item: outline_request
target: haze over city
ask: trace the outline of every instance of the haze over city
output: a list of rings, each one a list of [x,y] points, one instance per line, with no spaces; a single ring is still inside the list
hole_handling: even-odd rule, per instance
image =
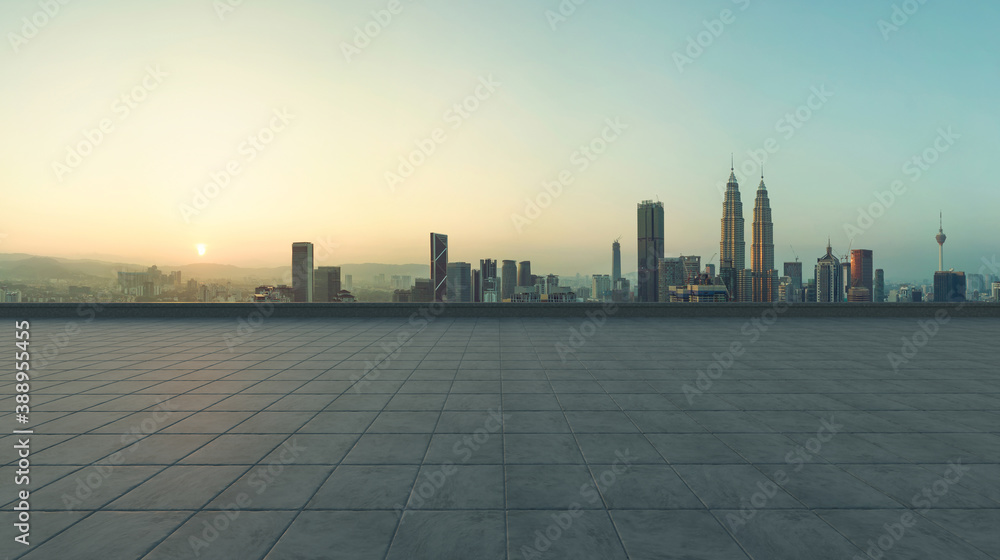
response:
[[[622,237],[624,271],[636,270],[635,203],[648,199],[664,201],[666,255],[701,255],[704,262],[719,250],[719,225],[732,152],[748,218],[763,159],[774,222],[775,261],[816,262],[830,237],[836,254],[847,253],[854,225],[853,247],[870,249],[889,280],[928,279],[937,267],[938,211],[944,211],[945,267],[973,271],[997,253],[990,231],[1000,194],[989,183],[1000,142],[994,92],[1000,87],[999,42],[993,28],[1000,6],[983,2],[960,9],[941,3],[917,3],[911,14],[894,13],[893,3],[852,1],[817,5],[747,0],[665,5],[654,1],[562,3],[519,0],[462,5],[446,2],[215,2],[192,0],[159,5],[96,1],[60,5],[43,26],[24,22],[42,9],[36,2],[4,2],[0,9],[8,44],[0,56],[10,78],[1,84],[4,164],[0,170],[8,210],[0,227],[0,251],[73,258],[111,256],[147,264],[208,262],[246,266],[284,266],[292,241],[332,242],[336,249],[323,265],[352,262],[427,263],[427,232],[448,233],[452,261],[478,262],[482,258],[531,260],[541,273],[607,272],[612,240]],[[899,192],[881,215],[859,223],[859,209],[867,209],[896,183]],[[544,186],[567,171],[569,179],[547,205]],[[206,184],[224,183],[214,196]]]

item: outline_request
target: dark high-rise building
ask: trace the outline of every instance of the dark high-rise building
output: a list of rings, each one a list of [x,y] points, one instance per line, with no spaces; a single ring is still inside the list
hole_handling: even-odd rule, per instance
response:
[[[419,278],[415,280],[414,286],[411,292],[410,302],[430,302],[434,301],[433,283],[431,279],[421,279]]]
[[[498,275],[497,261],[494,259],[482,259],[480,262],[480,286],[478,291],[479,301],[492,303],[500,301],[500,279]]]
[[[843,299],[840,301],[847,301],[847,297],[851,286],[852,275],[851,270],[851,263],[849,259],[849,255],[845,255],[843,260],[841,262],[842,272],[841,276],[842,288],[842,293]]]
[[[433,301],[441,302],[446,300],[447,292],[448,247],[448,236],[443,234],[430,233],[431,253],[431,279],[433,287]]]
[[[785,276],[789,277],[791,280],[792,295],[788,301],[804,301],[803,280],[803,270],[802,263],[798,261],[792,262],[785,262],[783,270]]]
[[[292,244],[292,275],[293,297],[294,302],[308,303],[313,301],[314,282],[313,267],[313,244],[309,242],[298,242]]]
[[[472,282],[471,282],[473,302],[479,303],[482,302],[482,273],[481,269],[471,269],[471,276]]]
[[[713,264],[707,264],[705,268],[705,274],[714,279],[716,276],[716,266]]]
[[[647,200],[637,205],[638,263],[638,282],[636,292],[636,302],[658,302],[658,272],[659,262],[664,256],[664,210],[663,203]]]
[[[833,253],[829,242],[826,254],[818,259],[815,269],[815,301],[821,303],[829,303],[840,302],[844,301],[842,278],[841,280],[842,269],[840,261]]]
[[[777,300],[777,272],[774,265],[774,251],[773,224],[768,195],[762,174],[761,181],[756,194],[753,225],[752,258],[752,301],[757,302],[771,302]]]
[[[447,265],[447,302],[454,302],[467,303],[472,302],[471,264],[463,262],[449,262]]]
[[[517,287],[529,287],[534,285],[532,278],[530,261],[522,261],[518,263],[517,272]]]
[[[874,274],[873,302],[885,302],[886,300],[884,277],[884,269],[875,269]]]
[[[667,257],[659,260],[659,265],[657,273],[658,287],[658,292],[657,301],[666,302],[670,302],[670,296],[671,288],[677,289],[681,289],[685,287],[687,282],[687,276],[685,273],[684,261],[680,258]]]
[[[612,249],[612,280],[613,286],[621,277],[621,249],[620,242],[617,240],[613,242]]]
[[[501,300],[508,300],[512,298],[517,284],[517,265],[515,260],[504,260],[502,264],[501,273]]]
[[[731,167],[731,174],[727,184],[724,202],[723,215],[721,222],[720,265],[720,275],[726,282],[732,301],[748,301],[750,295],[742,292],[738,281],[739,272],[745,269],[745,259],[744,220],[742,212],[742,204],[737,180],[735,176],[734,168]],[[733,269],[728,272],[721,270],[725,268]]]
[[[934,275],[934,302],[962,302],[966,301],[966,278],[964,272],[944,271],[937,271]]]
[[[341,290],[341,267],[319,267],[315,270],[314,277],[314,295],[313,300],[317,302],[329,302],[334,301]]]
[[[873,252],[870,250],[859,249],[857,250],[851,250],[851,288],[866,288],[868,300],[860,300],[861,295],[854,298],[857,301],[873,301],[874,290],[873,271]]]

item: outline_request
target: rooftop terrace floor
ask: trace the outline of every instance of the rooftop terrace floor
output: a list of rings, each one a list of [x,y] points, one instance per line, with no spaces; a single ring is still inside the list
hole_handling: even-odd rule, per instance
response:
[[[970,318],[908,319],[776,318],[752,319],[459,319],[267,319],[253,324],[221,319],[40,320],[31,323],[30,547],[14,543],[14,435],[1,436],[0,557],[34,559],[497,559],[546,558],[827,559],[880,558],[1000,559],[1000,320]],[[2,433],[16,429],[13,374],[2,377]]]

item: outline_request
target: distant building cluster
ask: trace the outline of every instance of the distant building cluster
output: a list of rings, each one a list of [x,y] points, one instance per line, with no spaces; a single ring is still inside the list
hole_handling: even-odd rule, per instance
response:
[[[292,245],[292,287],[282,286],[262,286],[255,289],[254,301],[274,301],[304,303],[350,303],[356,300],[349,290],[342,288],[340,267],[330,266],[314,267],[314,245],[310,242],[297,242]]]
[[[22,303],[23,299],[22,294],[19,290],[8,290],[8,288],[4,286],[0,286],[0,302],[7,303]]]
[[[117,276],[117,287],[120,293],[131,296],[140,297],[153,297],[161,295],[163,291],[174,288],[179,289],[182,285],[181,271],[174,271],[164,275],[155,265],[148,268],[146,272],[136,272],[118,271]]]
[[[887,290],[884,270],[875,268],[873,250],[849,248],[847,254],[836,255],[830,241],[810,272],[799,259],[784,263],[780,277],[775,263],[774,226],[768,191],[762,174],[755,196],[749,269],[746,262],[745,220],[738,182],[732,167],[724,195],[718,267],[714,262],[715,254],[703,266],[701,255],[665,256],[664,203],[645,199],[637,205],[637,279],[635,287],[622,275],[620,238],[612,243],[611,274],[595,274],[583,283],[578,273],[574,286],[561,285],[559,275],[532,273],[532,261],[481,259],[477,269],[471,263],[449,261],[447,234],[430,233],[430,278],[375,275],[374,286],[392,290],[392,302],[454,302],[483,303],[604,302],[681,303],[774,302],[859,303],[986,300],[1000,301],[1000,277],[943,270],[943,246],[946,238],[942,225],[936,238],[939,245],[939,266],[931,286],[900,285]],[[312,243],[294,243],[292,253],[293,287],[258,287],[257,300],[306,302],[355,301],[350,292],[342,289],[340,267],[313,267]],[[149,272],[140,278],[118,280],[132,289],[149,283]],[[350,287],[351,279],[348,275],[345,284]]]

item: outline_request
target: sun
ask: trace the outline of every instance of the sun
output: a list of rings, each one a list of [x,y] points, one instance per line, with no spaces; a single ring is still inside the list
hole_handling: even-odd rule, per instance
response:
[[[196,248],[199,256],[204,256],[206,253],[206,245],[204,244],[199,244],[195,246],[197,247]]]

